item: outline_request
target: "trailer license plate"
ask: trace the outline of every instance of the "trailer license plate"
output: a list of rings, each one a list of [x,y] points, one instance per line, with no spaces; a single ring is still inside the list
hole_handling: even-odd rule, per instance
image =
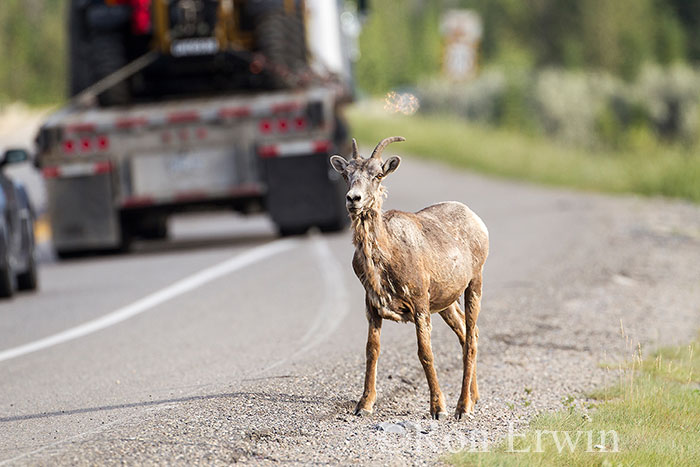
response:
[[[168,158],[167,169],[170,174],[177,176],[184,173],[192,173],[201,170],[205,165],[204,160],[200,157],[196,157],[190,154],[182,154],[174,156]]]
[[[134,195],[146,195],[158,198],[166,198],[177,195],[178,192],[199,191],[210,193],[218,193],[225,192],[237,184],[236,158],[234,152],[218,150],[199,150],[195,152],[188,152],[177,154],[153,154],[134,158],[132,164],[132,180]]]
[[[211,55],[217,53],[219,50],[219,45],[216,38],[198,38],[194,39],[189,39],[174,41],[171,47],[171,54],[175,57],[177,57]]]

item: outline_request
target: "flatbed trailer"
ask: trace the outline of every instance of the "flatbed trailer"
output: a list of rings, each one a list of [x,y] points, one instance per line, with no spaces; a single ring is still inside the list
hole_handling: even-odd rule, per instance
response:
[[[167,234],[167,217],[174,213],[195,210],[230,209],[245,213],[267,211],[283,235],[302,233],[312,226],[328,231],[343,229],[347,223],[341,178],[328,166],[328,155],[346,150],[347,136],[338,115],[337,92],[331,87],[319,86],[301,90],[232,94],[109,107],[65,108],[50,116],[37,136],[39,164],[46,182],[48,197],[48,213],[54,246],[59,257],[85,251],[127,249],[132,238],[164,238]]]

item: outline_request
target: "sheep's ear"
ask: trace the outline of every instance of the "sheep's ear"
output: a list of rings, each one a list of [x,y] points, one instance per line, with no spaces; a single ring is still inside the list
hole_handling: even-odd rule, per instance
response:
[[[400,157],[395,155],[386,160],[383,165],[383,176],[386,176],[395,171],[398,167],[401,161]]]
[[[345,172],[348,165],[348,162],[342,157],[337,155],[333,155],[330,159],[331,166],[338,172],[342,174],[343,173]]]

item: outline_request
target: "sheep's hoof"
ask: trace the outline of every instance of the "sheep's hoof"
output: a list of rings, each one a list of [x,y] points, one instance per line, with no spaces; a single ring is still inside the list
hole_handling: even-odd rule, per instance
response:
[[[432,418],[436,420],[445,419],[448,415],[446,412],[442,411],[441,412],[437,412],[432,414]]]
[[[357,408],[355,411],[355,415],[361,417],[365,417],[370,416],[373,414],[373,410],[369,409],[361,408]]]
[[[454,416],[456,420],[469,419],[473,419],[473,415],[463,409],[457,409],[455,412]]]

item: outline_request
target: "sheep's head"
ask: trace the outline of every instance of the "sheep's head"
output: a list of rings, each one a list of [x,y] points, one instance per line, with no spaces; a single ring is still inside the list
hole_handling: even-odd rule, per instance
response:
[[[384,190],[381,184],[382,179],[397,169],[400,163],[400,158],[394,155],[383,162],[381,158],[381,153],[387,145],[393,142],[405,141],[405,137],[395,136],[383,139],[375,148],[371,156],[366,159],[360,156],[355,138],[352,140],[353,154],[349,161],[338,155],[331,156],[330,160],[332,167],[344,177],[349,187],[346,197],[346,207],[351,215],[357,215],[372,209],[379,209],[381,205],[381,200]]]

